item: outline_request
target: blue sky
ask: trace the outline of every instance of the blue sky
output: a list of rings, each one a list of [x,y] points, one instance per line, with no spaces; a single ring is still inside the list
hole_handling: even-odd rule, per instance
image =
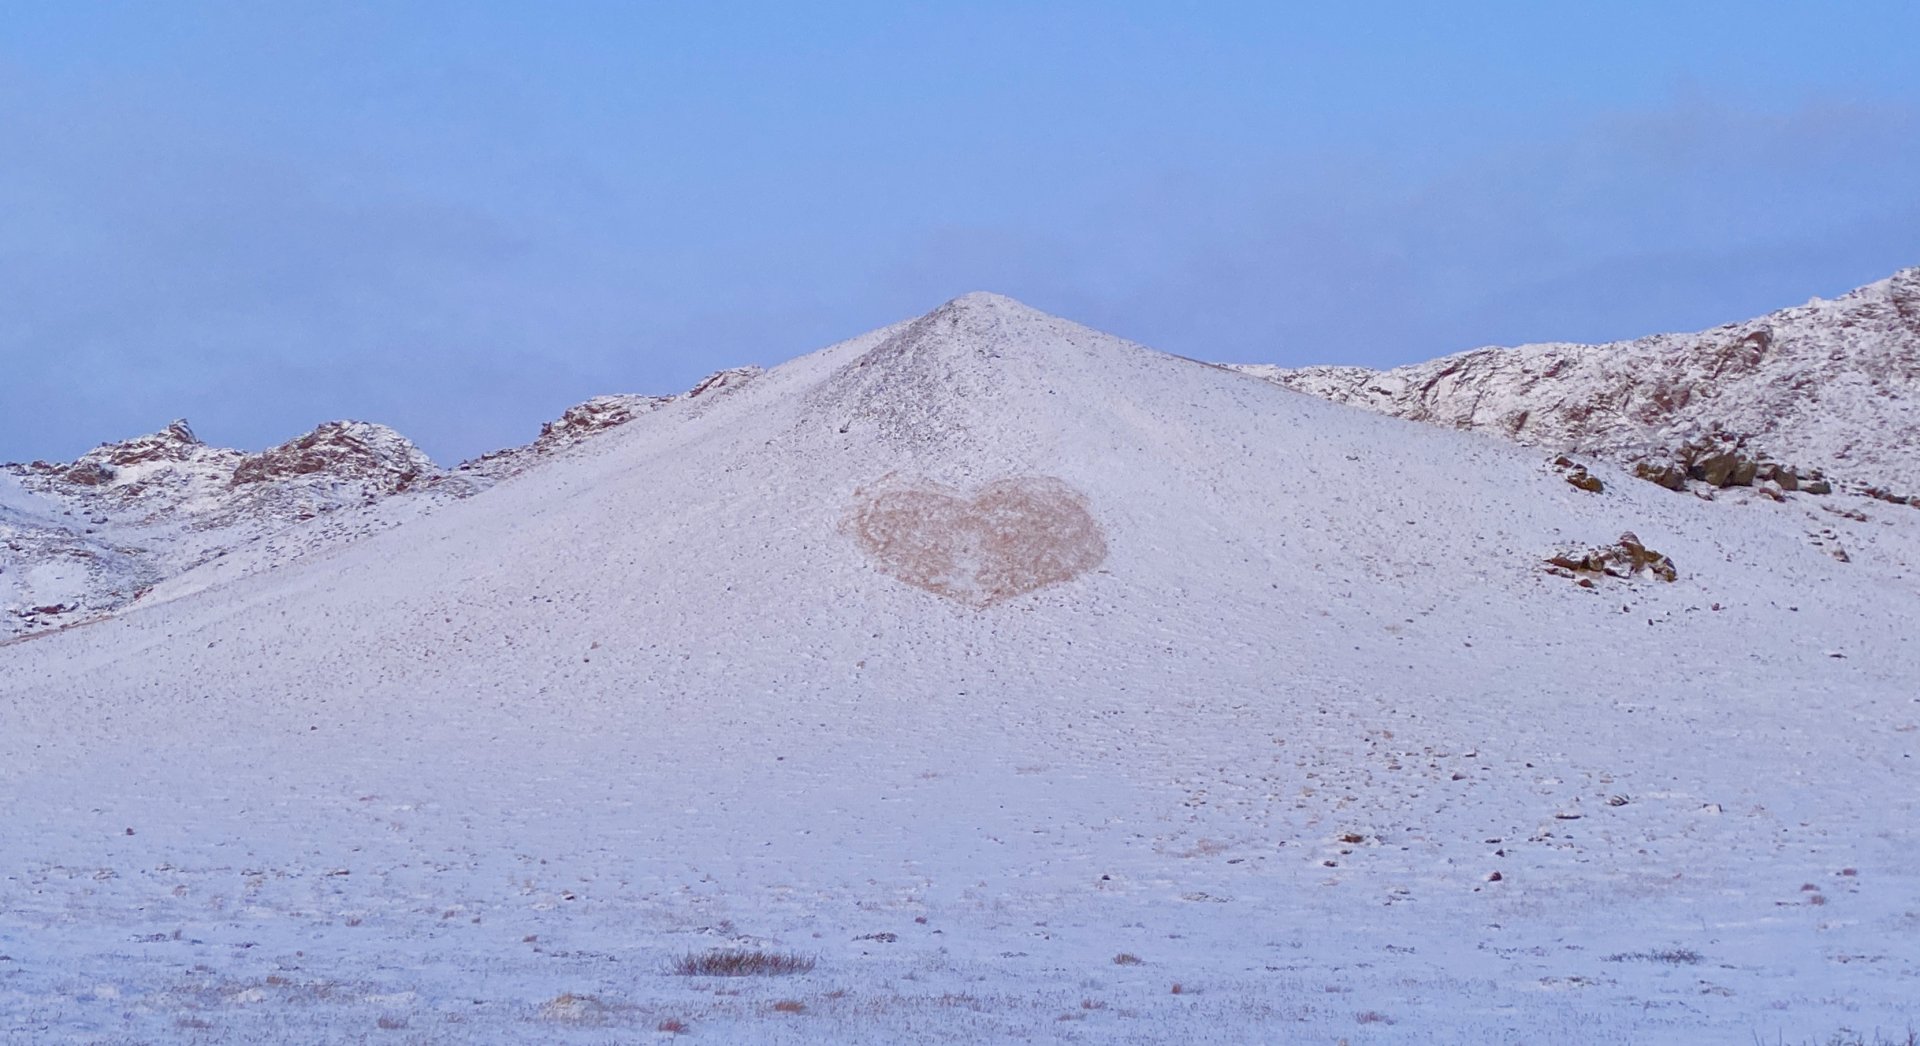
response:
[[[676,392],[720,365],[776,362],[982,288],[1184,355],[1232,361],[1399,363],[1486,344],[1616,338],[1723,323],[1872,281],[1920,259],[1920,3],[968,3],[79,3],[21,0],[0,25],[0,460],[62,457],[187,416],[209,441],[258,448],[340,416],[392,423],[445,463],[528,438],[563,407],[603,391]]]

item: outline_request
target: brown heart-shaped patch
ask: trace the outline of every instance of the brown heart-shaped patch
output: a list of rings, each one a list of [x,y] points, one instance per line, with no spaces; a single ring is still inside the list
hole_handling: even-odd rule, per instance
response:
[[[979,609],[1080,575],[1105,560],[1106,541],[1083,496],[1059,479],[1035,476],[1003,479],[983,487],[970,499],[937,484],[887,485],[877,491],[859,490],[846,526],[876,568],[898,580]]]

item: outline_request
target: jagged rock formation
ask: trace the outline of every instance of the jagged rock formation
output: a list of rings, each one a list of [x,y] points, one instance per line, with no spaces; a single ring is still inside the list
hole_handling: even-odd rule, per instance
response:
[[[1844,488],[1864,493],[1870,487],[1903,499],[1920,491],[1920,268],[1911,268],[1830,301],[1818,299],[1756,319],[1692,334],[1666,334],[1606,345],[1547,344],[1481,349],[1386,371],[1326,366],[1289,370],[1256,364],[1234,367],[1287,387],[1375,411],[1451,427],[1481,430],[1552,449],[1592,454],[1641,471],[1644,477],[1678,489],[1688,477],[1713,486],[1750,484],[1768,462],[1804,478],[1816,469]],[[1703,443],[1722,444],[1738,461],[1697,453]]]

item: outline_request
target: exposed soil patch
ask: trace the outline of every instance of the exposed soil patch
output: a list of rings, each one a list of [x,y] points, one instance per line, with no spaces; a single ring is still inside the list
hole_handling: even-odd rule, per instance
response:
[[[1046,586],[1073,579],[1100,564],[1108,553],[1105,538],[1081,493],[1056,478],[1035,476],[1003,479],[987,485],[969,499],[947,488],[926,484],[859,491],[845,526],[879,570],[901,581],[979,609]]]

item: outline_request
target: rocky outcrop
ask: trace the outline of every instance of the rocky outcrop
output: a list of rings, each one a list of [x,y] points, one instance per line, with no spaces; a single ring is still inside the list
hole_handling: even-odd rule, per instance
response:
[[[672,402],[674,397],[628,395],[599,396],[568,409],[557,420],[543,424],[534,445],[548,449],[572,445],[584,439],[623,424]]]
[[[29,464],[1,466],[26,492],[51,499],[62,510],[142,522],[185,521],[212,509],[218,494],[246,454],[237,450],[207,446],[182,419],[157,432],[102,445],[65,464],[36,461]]]
[[[1689,480],[1712,487],[1751,485],[1767,463],[1793,462],[1806,493],[1824,484],[1853,491],[1920,491],[1920,341],[1920,268],[1914,268],[1829,301],[1819,299],[1757,319],[1691,334],[1668,334],[1603,345],[1547,344],[1482,349],[1386,371],[1349,367],[1312,367],[1294,370],[1246,364],[1233,368],[1309,394],[1419,421],[1492,433],[1531,444],[1610,460],[1670,489],[1683,489]],[[1688,446],[1719,441],[1732,432],[1740,447],[1685,459]]]
[[[1601,578],[1629,579],[1644,574],[1665,582],[1672,582],[1678,579],[1677,570],[1669,557],[1648,548],[1631,532],[1622,533],[1617,542],[1605,546],[1556,550],[1545,559],[1550,571],[1574,579],[1584,587],[1594,587],[1594,580]]]
[[[548,457],[676,403],[720,396],[743,388],[763,372],[761,367],[749,366],[718,371],[707,376],[686,392],[676,396],[621,394],[599,396],[567,409],[555,420],[544,424],[533,443],[486,454],[458,465],[456,472],[488,484],[531,468]]]
[[[361,422],[331,422],[258,455],[204,444],[184,420],[157,432],[98,447],[72,462],[0,466],[0,539],[0,637],[55,628],[123,607],[159,583],[253,543],[271,539],[308,520],[438,486],[445,476],[421,450],[389,428]],[[456,497],[471,488],[446,487],[436,492]],[[304,538],[314,547],[325,543],[322,531]]]
[[[1817,495],[1831,494],[1834,486],[1821,470],[1780,463],[1753,449],[1749,436],[1714,430],[1668,448],[1653,448],[1642,452],[1630,464],[1636,476],[1675,491],[1688,489],[1691,482],[1709,490],[1733,487],[1753,487],[1770,497],[1795,492]]]
[[[324,476],[329,483],[357,485],[367,497],[400,493],[438,473],[432,461],[410,441],[386,426],[361,422],[343,421],[325,423],[311,432],[256,455],[247,456],[234,468],[230,486],[293,481],[303,477]]]
[[[684,394],[684,399],[694,399],[711,394],[736,391],[754,380],[764,372],[762,367],[754,366],[744,366],[717,371],[703,379]]]

